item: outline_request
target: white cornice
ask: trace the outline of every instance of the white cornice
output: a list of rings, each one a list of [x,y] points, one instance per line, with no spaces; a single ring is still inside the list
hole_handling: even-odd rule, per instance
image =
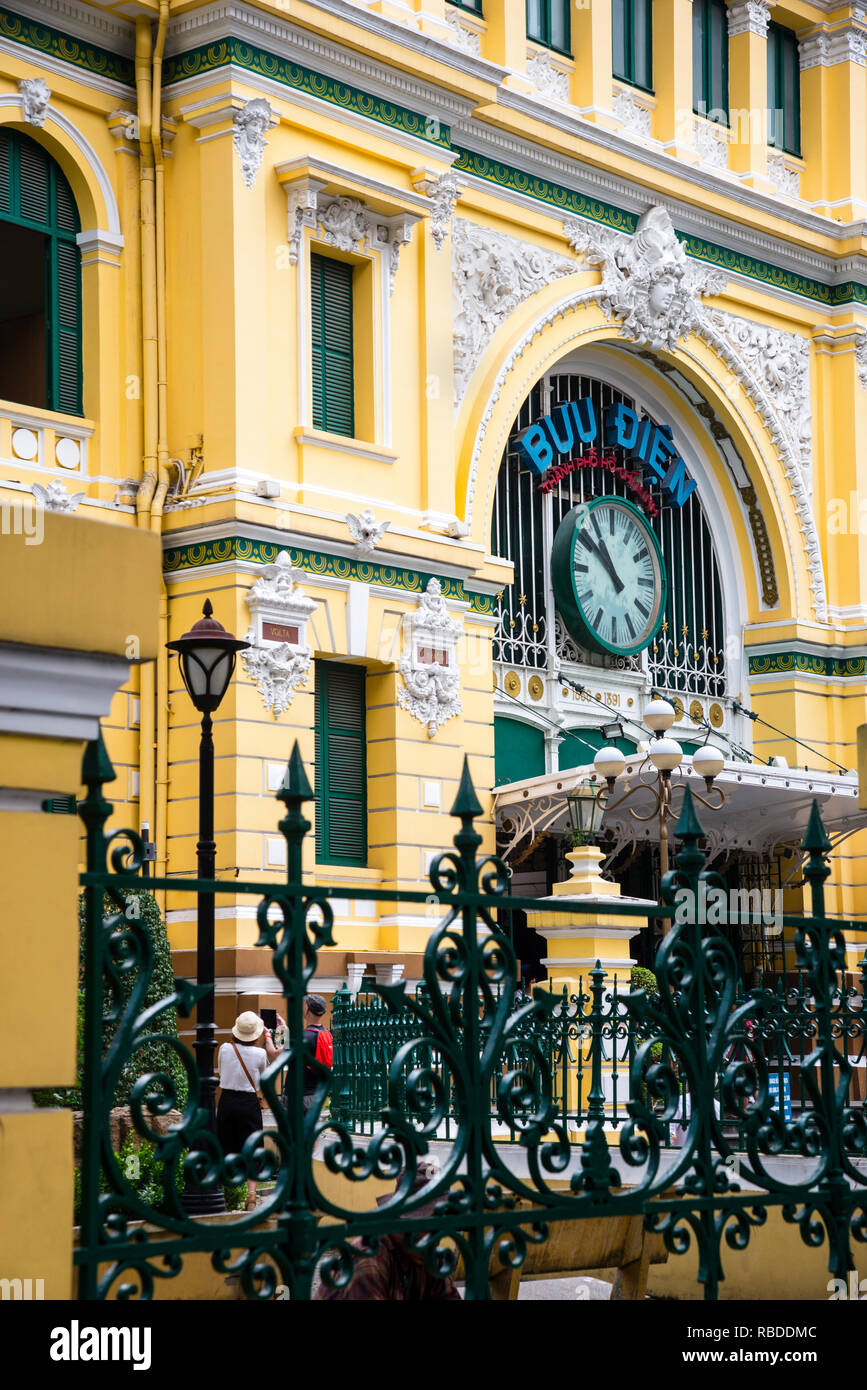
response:
[[[170,55],[232,35],[294,62],[314,67],[318,73],[361,86],[365,92],[418,109],[448,125],[455,115],[469,116],[474,103],[402,71],[391,69],[355,50],[346,49],[323,37],[233,0],[181,15],[170,22],[165,52]],[[382,25],[393,29],[395,42],[411,48],[413,36],[434,47],[431,56],[451,61],[468,57],[444,44],[415,35],[400,25],[383,20],[381,16],[366,16],[377,23],[367,26],[381,32]],[[484,64],[489,80],[500,82],[506,70]],[[363,13],[340,0],[346,18],[357,21]]]
[[[0,731],[27,735],[92,740],[98,736],[100,717],[108,715],[113,697],[129,677],[129,662],[116,656],[2,643],[0,647]]]

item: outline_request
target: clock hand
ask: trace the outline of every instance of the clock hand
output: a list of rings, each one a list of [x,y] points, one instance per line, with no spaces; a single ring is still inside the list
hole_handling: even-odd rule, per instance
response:
[[[614,583],[617,594],[623,591],[624,585],[617,573],[604,541],[600,536],[595,543],[589,535],[585,535],[584,539],[591,549],[595,552]]]

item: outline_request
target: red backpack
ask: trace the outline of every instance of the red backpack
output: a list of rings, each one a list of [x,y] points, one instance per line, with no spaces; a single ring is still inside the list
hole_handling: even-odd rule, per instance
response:
[[[332,1034],[328,1029],[320,1028],[318,1032],[315,1053],[315,1059],[323,1065],[328,1067],[329,1069],[333,1068],[333,1041]]]

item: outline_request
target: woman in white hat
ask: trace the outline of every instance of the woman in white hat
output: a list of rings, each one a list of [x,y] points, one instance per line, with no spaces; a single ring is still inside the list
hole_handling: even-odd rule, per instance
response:
[[[262,1074],[269,1063],[280,1055],[270,1032],[256,1012],[246,1011],[236,1018],[230,1041],[221,1045],[217,1058],[221,1093],[217,1114],[217,1136],[225,1153],[239,1153],[248,1137],[262,1129],[262,1114],[259,1096],[259,1087]],[[256,1207],[256,1181],[249,1179],[246,1210]],[[285,1022],[278,1013],[278,1023],[285,1029]]]

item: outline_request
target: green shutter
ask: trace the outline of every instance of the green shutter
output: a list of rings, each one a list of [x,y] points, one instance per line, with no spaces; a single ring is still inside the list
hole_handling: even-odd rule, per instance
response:
[[[46,384],[44,403],[48,409],[69,414],[82,414],[81,319],[81,285],[80,252],[76,239],[80,225],[73,194],[61,169],[36,141],[15,131],[0,131],[0,217],[44,236]],[[5,394],[0,381],[0,397]]]
[[[352,437],[354,433],[353,290],[353,273],[351,265],[314,254],[311,258],[312,359],[313,423],[315,428]]]
[[[693,0],[693,110],[712,119],[728,121],[728,36],[726,0]]]
[[[366,673],[364,668],[317,660],[315,675],[315,769],[316,794],[315,813],[317,862],[363,866],[367,863],[366,752]]]

